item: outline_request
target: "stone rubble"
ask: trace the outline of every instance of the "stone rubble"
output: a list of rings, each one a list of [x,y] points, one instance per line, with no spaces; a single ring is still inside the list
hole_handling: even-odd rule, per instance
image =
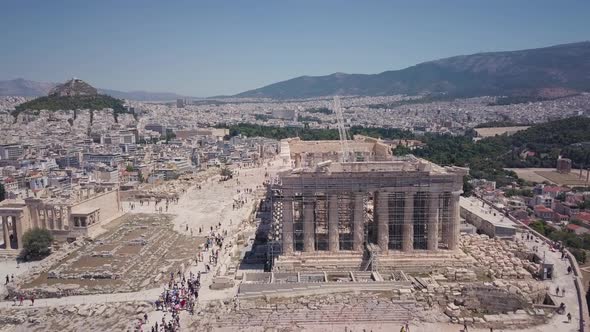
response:
[[[129,302],[94,304],[79,304],[68,306],[46,307],[20,307],[0,309],[0,330],[5,331],[15,331],[21,329],[28,331],[98,331],[125,331],[132,328],[136,317],[140,316],[153,310],[153,307],[149,302]]]

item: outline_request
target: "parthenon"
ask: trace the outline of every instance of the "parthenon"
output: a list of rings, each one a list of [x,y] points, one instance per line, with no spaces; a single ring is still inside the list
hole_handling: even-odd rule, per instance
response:
[[[289,155],[295,168],[280,174],[278,184],[273,187],[275,218],[279,227],[282,259],[301,259],[344,254],[361,256],[367,249],[381,256],[420,253],[455,252],[458,247],[459,231],[459,196],[462,192],[463,177],[468,170],[457,167],[443,167],[411,155],[400,157],[392,156],[390,147],[380,141],[361,138],[350,143],[356,160],[351,162],[338,162],[339,146],[334,145],[334,151],[314,153],[315,142],[290,141],[281,148],[289,148]],[[361,152],[354,150],[358,145],[362,148]]]

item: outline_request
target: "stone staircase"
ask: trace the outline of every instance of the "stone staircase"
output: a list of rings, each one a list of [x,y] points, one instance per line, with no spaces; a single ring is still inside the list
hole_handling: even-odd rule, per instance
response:
[[[472,267],[475,263],[474,259],[459,251],[452,251],[442,250],[435,252],[417,250],[411,253],[395,252],[391,251],[387,254],[383,254],[374,252],[372,260],[369,250],[361,253],[349,252],[351,253],[309,253],[297,254],[289,256],[279,256],[275,262],[274,271],[363,271],[370,270],[385,271],[402,270],[406,272],[418,272],[431,271],[438,268],[453,267],[459,268]]]
[[[416,251],[408,254],[404,253],[395,253],[387,255],[379,255],[379,272],[387,271],[402,270],[405,272],[418,273],[440,269],[442,270],[448,267],[462,268],[473,267],[474,263],[474,259],[461,252],[454,252],[441,250],[437,252]]]
[[[227,327],[238,328],[246,326],[256,326],[279,327],[327,324],[327,325],[353,323],[403,323],[412,319],[412,313],[417,310],[415,301],[392,301],[375,300],[351,305],[341,304],[317,305],[288,304],[276,309],[263,308],[245,309],[236,311],[218,318],[214,324],[220,327]]]
[[[277,271],[324,271],[328,270],[347,271],[360,271],[363,259],[363,253],[348,253],[328,254],[314,253],[312,254],[285,256],[279,256],[275,262],[274,269]]]
[[[0,249],[0,260],[11,260],[15,259],[19,256],[20,252],[20,250],[8,249]]]
[[[389,292],[396,291],[400,289],[411,289],[411,282],[407,281],[389,282],[385,280],[380,282],[368,282],[346,283],[333,282],[325,283],[291,283],[269,284],[248,284],[244,283],[240,285],[238,295],[240,299],[247,299],[263,297],[269,298],[274,297],[286,297],[309,296],[325,294],[342,293],[348,293],[353,291],[364,292],[378,291],[385,292]]]

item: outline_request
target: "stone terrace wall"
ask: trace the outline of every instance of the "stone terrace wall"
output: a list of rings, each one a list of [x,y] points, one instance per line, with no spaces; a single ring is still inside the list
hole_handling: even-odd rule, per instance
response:
[[[110,221],[111,219],[119,214],[120,210],[119,200],[119,196],[118,190],[114,190],[109,192],[98,194],[98,195],[80,203],[74,206],[76,208],[80,208],[84,209],[98,207],[100,208],[100,223],[102,224],[106,221]]]
[[[515,311],[527,307],[527,301],[523,297],[492,286],[478,285],[472,285],[474,286],[469,286],[464,290],[465,304],[464,304],[467,309],[474,309],[491,312],[492,313],[499,313],[509,311]]]

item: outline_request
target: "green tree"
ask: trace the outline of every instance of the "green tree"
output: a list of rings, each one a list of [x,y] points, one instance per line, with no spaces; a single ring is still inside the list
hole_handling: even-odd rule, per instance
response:
[[[233,173],[229,168],[225,167],[221,169],[221,176],[226,177],[230,177],[234,174]]]
[[[5,199],[6,193],[5,189],[3,185],[3,184],[0,183],[0,201],[3,201]]]
[[[586,251],[582,249],[570,249],[571,252],[574,256],[578,262],[578,263],[583,264],[586,262],[587,256]]]
[[[23,248],[20,254],[20,258],[26,261],[34,260],[38,260],[43,258],[47,256],[51,253],[51,245],[53,241],[53,238],[49,231],[45,229],[35,228],[25,232],[22,238],[23,244]]]
[[[126,171],[128,172],[132,172],[134,171],[134,167],[131,165],[127,165],[126,167]]]
[[[533,222],[528,226],[531,228],[536,231],[542,235],[549,237],[553,232],[555,230],[544,221],[540,220],[538,220]]]
[[[585,201],[579,203],[578,206],[581,209],[590,209],[590,199],[588,199],[584,200]]]
[[[172,132],[167,132],[165,137],[165,141],[167,145],[168,144],[170,140],[176,138],[176,134]]]
[[[396,156],[403,156],[411,153],[411,151],[409,148],[402,144],[398,145],[393,149],[393,154]]]
[[[465,197],[469,197],[472,195],[474,187],[471,183],[469,183],[470,178],[469,176],[465,176],[463,179],[463,196]]]

